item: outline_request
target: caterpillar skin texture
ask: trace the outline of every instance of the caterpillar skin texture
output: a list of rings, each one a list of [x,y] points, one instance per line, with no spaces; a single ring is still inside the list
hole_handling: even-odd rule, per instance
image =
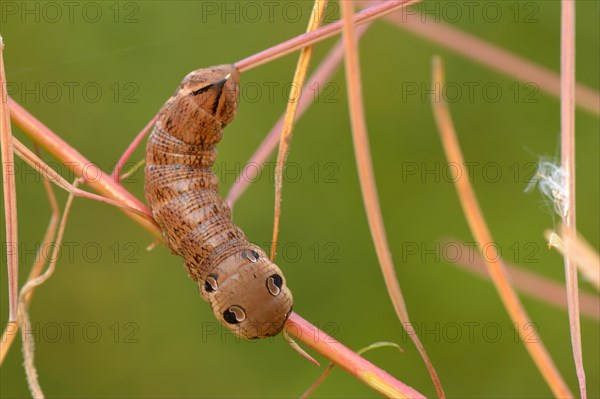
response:
[[[232,223],[230,207],[218,196],[218,179],[211,169],[216,157],[216,144],[221,140],[224,127],[232,121],[236,113],[239,94],[239,73],[231,64],[193,71],[185,77],[173,96],[165,103],[147,144],[145,175],[145,195],[154,218],[160,226],[166,242],[173,253],[183,257],[188,275],[197,282],[201,294],[210,304],[216,317],[237,335],[249,339],[276,335],[280,332],[292,309],[292,297],[280,269],[270,261],[262,249],[248,242],[243,232]]]

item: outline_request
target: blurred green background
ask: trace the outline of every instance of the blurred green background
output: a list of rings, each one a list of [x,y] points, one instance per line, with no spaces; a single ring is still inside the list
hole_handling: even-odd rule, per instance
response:
[[[491,283],[460,270],[435,253],[439,240],[448,237],[473,242],[450,179],[429,104],[431,55],[440,54],[446,61],[447,81],[458,91],[451,108],[466,161],[474,162],[473,184],[498,247],[507,261],[560,282],[565,280],[560,255],[547,249],[541,232],[559,222],[537,192],[523,192],[540,156],[558,156],[560,120],[558,100],[381,21],[369,28],[360,45],[366,112],[381,205],[393,257],[411,317],[450,397],[548,397],[552,395],[521,343]],[[146,252],[151,236],[115,208],[77,198],[66,231],[64,248],[54,276],[36,292],[30,311],[37,341],[36,362],[42,387],[49,397],[298,397],[322,372],[291,350],[282,338],[242,343],[220,327],[177,258],[162,246]],[[93,2],[2,2],[0,31],[4,38],[9,94],[74,147],[108,172],[132,139],[192,69],[236,61],[301,33],[306,28],[311,2],[203,2],[199,1]],[[436,395],[421,359],[396,318],[384,286],[363,209],[350,136],[344,76],[341,68],[296,127],[284,193],[278,261],[294,294],[296,311],[355,350],[377,341],[397,341],[406,352],[383,348],[365,356],[429,397]],[[471,16],[465,3],[452,3],[460,16],[441,2],[425,1],[427,13],[557,72],[559,68],[560,2],[477,2]],[[222,194],[226,193],[239,171],[284,110],[297,53],[242,74],[240,112],[220,145],[218,162]],[[577,110],[577,206],[579,231],[598,249],[599,233],[599,117]],[[41,182],[32,170],[17,161],[17,183],[21,259],[20,282],[25,279],[51,215]],[[555,361],[573,391],[577,391],[566,312],[523,295],[522,300]],[[250,239],[266,248],[272,232],[273,193],[272,162],[236,205],[233,217]],[[577,81],[597,90],[599,86],[598,1],[577,1]],[[582,317],[583,346],[589,397],[600,396],[599,328],[597,320]],[[19,342],[15,342],[1,370],[1,397],[28,397]],[[375,392],[337,369],[315,393],[316,397],[378,397]],[[8,317],[6,268],[2,266],[0,312],[3,328]],[[125,182],[127,188],[143,199],[143,174],[141,170]],[[338,38],[332,38],[316,45],[313,68]],[[339,17],[336,3],[326,15],[326,23]],[[67,179],[74,176],[46,155]],[[13,134],[31,146],[31,142],[17,129]],[[143,159],[143,149],[137,150],[131,162]],[[594,292],[586,282],[580,289]],[[61,205],[67,196],[58,191]]]

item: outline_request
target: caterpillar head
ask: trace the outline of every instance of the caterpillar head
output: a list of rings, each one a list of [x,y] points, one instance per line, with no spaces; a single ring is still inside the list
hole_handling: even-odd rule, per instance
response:
[[[237,105],[239,93],[239,71],[232,65],[220,65],[218,66],[195,70],[187,75],[183,80],[179,89],[179,92],[191,97],[194,103],[210,115],[214,116],[223,126],[229,124],[233,119],[237,111]]]
[[[287,286],[281,270],[269,260],[265,253],[257,247],[252,246],[232,256],[219,264],[205,280],[199,282],[202,293],[209,301],[216,317],[227,327],[240,337],[248,339],[260,338],[277,335],[282,329],[292,310],[293,301],[291,293]]]

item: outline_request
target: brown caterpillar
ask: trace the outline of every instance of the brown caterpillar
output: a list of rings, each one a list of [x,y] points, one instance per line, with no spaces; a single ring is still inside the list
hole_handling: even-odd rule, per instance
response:
[[[239,92],[239,73],[232,64],[192,71],[183,80],[180,86],[159,112],[159,118],[147,143],[145,175],[145,195],[154,218],[160,226],[166,242],[172,252],[183,257],[188,275],[197,282],[202,296],[210,303],[216,317],[236,334],[247,339],[277,335],[292,311],[292,297],[280,269],[270,261],[263,250],[248,242],[243,232],[232,223],[230,207],[218,195],[218,180],[211,168],[216,158],[216,145],[222,138],[223,128],[233,120],[237,111]]]

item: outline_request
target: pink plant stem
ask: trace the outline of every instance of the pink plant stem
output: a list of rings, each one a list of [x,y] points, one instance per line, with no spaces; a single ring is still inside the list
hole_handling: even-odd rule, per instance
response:
[[[18,241],[17,206],[16,194],[15,175],[12,133],[10,123],[10,114],[7,102],[6,81],[3,56],[3,40],[0,35],[0,147],[2,166],[2,177],[6,226],[6,247],[7,268],[9,299],[9,322],[17,322],[18,270],[18,251],[16,245]]]
[[[46,250],[52,246],[57,231],[59,226],[60,216],[60,210],[50,182],[46,179],[42,180],[47,195],[51,210],[51,217],[45,233],[37,251],[35,256],[35,260],[31,268],[27,281],[29,282],[37,278],[42,272],[43,268],[46,263],[47,259],[52,254],[45,254]],[[0,339],[0,368],[19,330],[19,323],[8,323]],[[30,304],[34,290],[30,290],[25,296],[25,300],[27,307]],[[36,155],[39,155],[36,145]]]
[[[339,33],[342,28],[342,21],[340,20],[308,33],[303,34],[239,61],[235,65],[241,73],[263,64],[291,53],[299,49],[323,40]],[[355,24],[358,25],[366,23],[414,3],[420,2],[417,0],[390,0],[365,9],[359,12],[354,15]]]
[[[291,326],[288,331],[289,335],[306,344],[376,390],[390,397],[423,398],[421,394],[390,376],[385,372],[359,356],[293,312],[285,325]],[[86,159],[77,151],[9,97],[8,103],[11,110],[11,120],[18,126],[35,142],[39,144],[80,177],[83,172],[83,166],[93,166],[91,162]],[[114,181],[110,175],[102,174],[99,179],[90,180],[87,184],[103,195],[121,202],[126,205],[144,211],[146,207],[122,186]],[[162,237],[159,226],[132,212],[124,213],[161,241]],[[314,340],[309,338],[316,335],[320,339]]]
[[[86,178],[86,184],[104,196],[122,203],[131,208],[137,209],[143,213],[149,213],[148,208],[122,186],[113,179],[58,136],[12,99],[8,96],[8,102],[11,112],[13,123],[20,128],[30,137],[53,156],[58,159],[77,176]],[[162,237],[158,226],[153,222],[133,212],[123,211],[157,237]]]
[[[226,198],[226,202],[232,207],[243,193],[244,193],[250,184],[257,176],[259,171],[269,157],[276,148],[280,138],[280,134],[283,124],[285,115],[282,115],[276,123],[247,163],[241,173],[241,178],[237,180],[231,188]],[[296,122],[313,103],[313,99],[310,88],[317,84],[319,94],[325,86],[339,66],[343,58],[344,51],[343,46],[343,41],[339,40],[326,56],[304,87],[300,98],[296,115]],[[367,24],[357,28],[357,38],[360,38],[369,25]]]
[[[575,170],[575,2],[571,0],[562,0],[561,5],[561,166],[565,172],[565,183],[566,213],[563,217],[563,229],[562,233],[570,242],[576,238],[576,194],[575,185],[576,181]],[[586,378],[583,363],[581,339],[579,307],[578,288],[578,277],[576,265],[569,256],[565,256],[564,261],[570,330],[573,355],[580,391],[582,399],[586,399]]]
[[[530,319],[518,296],[511,284],[506,268],[502,259],[486,259],[486,264],[491,278],[506,309],[516,326],[526,348],[555,396],[559,398],[569,398],[573,396],[537,332],[527,331],[527,326],[531,325]],[[444,97],[440,95],[440,89],[445,83],[442,62],[440,58],[434,57],[432,83],[436,88],[436,92],[432,99],[432,106],[434,113],[434,117],[448,162],[458,165],[465,165],[465,163],[449,109]],[[453,176],[458,196],[469,227],[481,251],[494,241],[468,176],[459,178]]]
[[[397,316],[422,357],[436,390],[438,396],[443,399],[445,395],[441,382],[433,365],[424,347],[417,334],[409,327],[410,319],[397,277],[386,234],[378,196],[368,136],[363,100],[358,48],[352,2],[347,0],[340,0],[343,29],[343,37],[345,53],[345,67],[346,81],[352,138],[358,176],[366,215],[376,253],[384,279],[387,291]]]
[[[120,182],[120,173],[123,167],[130,157],[131,155],[147,135],[150,131],[158,119],[158,112],[138,134],[125,151],[120,158],[116,164],[112,174],[112,177],[115,182]]]
[[[512,53],[500,47],[441,22],[431,22],[426,20],[426,16],[407,12],[388,14],[384,19],[405,30],[453,51],[507,76],[515,78],[524,83],[533,82],[543,91],[557,98],[561,96],[561,85],[559,76],[555,72]],[[575,99],[578,106],[596,115],[600,115],[600,93],[582,84],[576,84],[576,95]],[[369,4],[363,0],[362,4]]]
[[[411,387],[399,381],[386,372],[378,368],[368,361],[346,347],[329,335],[319,330],[293,311],[286,323],[285,328],[289,335],[321,354],[353,376],[370,386],[382,395],[392,398],[424,398],[423,395]]]
[[[511,280],[516,288],[521,292],[544,303],[552,305],[562,309],[567,309],[566,288],[560,283],[536,273],[531,272],[518,266],[505,263],[508,272]],[[482,257],[478,254],[473,254],[473,248],[469,246],[461,244],[455,240],[443,241],[444,249],[444,255],[447,261],[456,265],[465,270],[482,277],[488,279],[490,278],[486,265]],[[594,320],[600,320],[600,300],[597,295],[581,291],[579,293],[580,309],[582,314]]]
[[[57,173],[52,174],[50,171],[55,172],[36,155],[30,150],[15,138],[13,138],[15,153],[24,161],[44,177],[44,182],[51,182],[77,197],[90,199],[96,201],[119,207],[123,207],[122,203],[111,199],[103,197],[99,195],[82,190],[66,181]],[[138,208],[128,208],[126,209],[139,214]],[[150,219],[153,217],[148,213],[142,213],[142,215]]]

